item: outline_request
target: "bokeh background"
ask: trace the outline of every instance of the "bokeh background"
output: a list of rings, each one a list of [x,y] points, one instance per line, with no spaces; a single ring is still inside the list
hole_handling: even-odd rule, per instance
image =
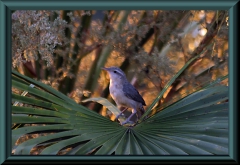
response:
[[[78,103],[83,105],[113,120],[116,118],[104,107],[99,104],[94,102],[82,103],[81,101],[90,97],[102,97],[107,98],[114,103],[110,97],[108,88],[109,80],[108,74],[100,69],[104,66],[106,67],[115,66],[120,67],[126,74],[128,79],[138,90],[143,97],[148,107],[166,84],[189,60],[197,55],[201,54],[200,58],[194,61],[172,85],[164,95],[162,99],[156,104],[155,109],[158,110],[167,105],[182,98],[207,84],[228,74],[228,12],[216,10],[133,10],[129,11],[119,10],[118,11],[112,10],[100,11],[96,10],[56,11],[49,11],[19,10],[12,12],[12,68],[17,70],[21,73],[49,85],[67,95]],[[220,83],[228,86],[228,78]],[[13,92],[18,93],[24,92],[12,88]]]

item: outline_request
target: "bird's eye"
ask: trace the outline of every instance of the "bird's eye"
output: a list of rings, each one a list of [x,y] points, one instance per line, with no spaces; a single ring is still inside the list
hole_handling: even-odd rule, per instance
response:
[[[117,73],[117,71],[114,71],[114,73]]]

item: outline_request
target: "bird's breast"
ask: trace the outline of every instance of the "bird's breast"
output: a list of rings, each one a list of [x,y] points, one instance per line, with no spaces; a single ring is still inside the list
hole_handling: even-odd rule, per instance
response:
[[[110,86],[109,87],[110,93],[115,102],[117,101],[119,97],[123,97],[124,95],[124,94],[122,90],[122,85],[121,85],[114,83],[110,83]]]
[[[137,106],[135,101],[126,97],[123,91],[123,89],[122,85],[121,85],[114,83],[110,83],[109,90],[110,90],[110,94],[111,96],[118,106],[122,106],[130,108],[133,108]]]

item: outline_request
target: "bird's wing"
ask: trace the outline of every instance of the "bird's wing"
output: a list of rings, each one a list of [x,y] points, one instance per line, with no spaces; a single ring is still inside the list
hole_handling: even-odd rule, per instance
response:
[[[123,91],[125,95],[126,96],[131,99],[138,102],[143,103],[141,104],[146,105],[145,102],[142,97],[139,93],[135,88],[136,87],[134,87],[129,83],[124,83],[123,86]]]

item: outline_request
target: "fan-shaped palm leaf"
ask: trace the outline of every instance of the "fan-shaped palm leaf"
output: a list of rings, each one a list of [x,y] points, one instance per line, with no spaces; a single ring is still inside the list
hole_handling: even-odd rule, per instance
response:
[[[82,155],[91,154],[101,155],[110,154],[114,154],[118,155],[123,154],[127,155],[131,154],[136,155],[153,155],[157,154],[164,155],[191,155],[202,154],[206,155],[219,154],[221,155],[228,154],[228,102],[224,102],[228,99],[228,87],[222,86],[209,87],[198,91],[180,100],[142,121],[134,126],[121,126],[118,122],[110,120],[93,111],[90,110],[83,106],[76,103],[71,99],[50,87],[20,74],[12,70],[12,86],[18,89],[30,93],[26,96],[22,96],[17,94],[12,93],[12,101],[18,101],[26,106],[12,106],[12,124],[41,124],[36,126],[26,126],[12,130],[12,143],[14,150],[14,154],[30,154],[30,151],[36,146],[45,146],[40,154],[58,154],[62,149],[71,148],[65,154],[78,154]],[[120,111],[104,98],[91,99],[97,101],[106,106],[116,115]],[[35,138],[27,140],[21,143],[16,143],[21,136],[34,133],[49,133],[45,135],[40,134]],[[34,88],[30,87],[29,84],[35,84]]]

